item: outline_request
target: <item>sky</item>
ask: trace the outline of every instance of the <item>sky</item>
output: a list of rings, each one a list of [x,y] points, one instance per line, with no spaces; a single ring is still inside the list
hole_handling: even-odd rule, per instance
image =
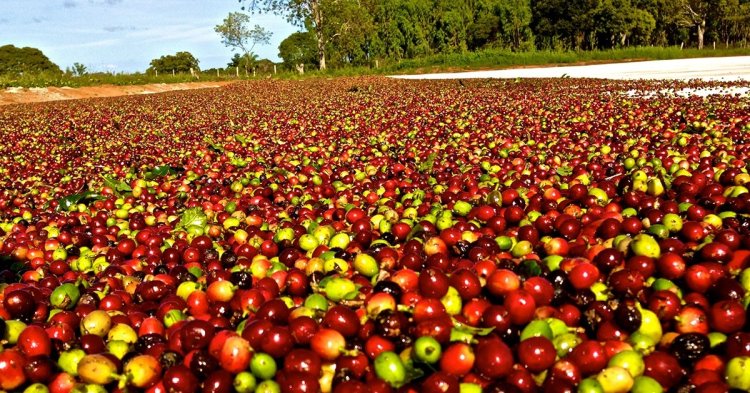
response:
[[[225,67],[233,55],[232,49],[224,46],[214,29],[230,12],[241,11],[241,4],[236,0],[0,0],[0,46],[10,44],[20,47],[34,47],[39,49],[63,70],[77,62],[85,65],[89,71],[134,72],[144,72],[152,59],[182,51],[189,51],[199,60],[201,69]],[[271,14],[252,14],[251,25],[259,24],[273,33],[270,45],[258,46],[253,50],[261,57],[279,62],[278,47],[280,42],[298,29],[287,22],[284,17]]]

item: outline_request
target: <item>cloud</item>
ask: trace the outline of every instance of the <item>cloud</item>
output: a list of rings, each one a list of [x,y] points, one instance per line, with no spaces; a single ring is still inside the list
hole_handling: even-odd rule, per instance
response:
[[[148,29],[129,35],[133,38],[140,38],[142,42],[152,43],[156,42],[175,41],[181,43],[196,43],[216,41],[215,33],[211,27],[207,26],[197,26],[186,24],[176,24],[174,25],[166,25],[155,28]]]
[[[88,48],[103,47],[112,46],[121,42],[121,39],[105,39],[101,40],[86,42],[80,42],[72,44],[64,45],[58,45],[55,49],[65,49]]]
[[[135,26],[125,26],[118,25],[114,26],[107,26],[103,27],[103,30],[107,32],[113,33],[114,32],[132,31],[136,31],[139,29]]]
[[[90,4],[111,6],[116,5],[122,2],[124,0],[89,0]]]
[[[113,6],[123,2],[123,0],[89,0],[88,3],[94,5]],[[64,0],[63,3],[64,8],[75,8],[79,6],[79,2],[76,0]]]

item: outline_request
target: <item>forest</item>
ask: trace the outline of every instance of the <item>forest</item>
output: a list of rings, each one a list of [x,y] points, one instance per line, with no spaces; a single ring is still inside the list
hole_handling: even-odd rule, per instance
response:
[[[631,46],[682,46],[691,48],[746,46],[750,35],[750,1],[746,0],[322,0],[270,1],[256,3],[256,9],[283,13],[304,28],[281,42],[279,55],[287,66],[302,63],[313,66],[343,67],[349,65],[372,66],[376,60],[403,60],[438,54],[459,53],[488,49],[506,49],[514,51],[543,50],[590,50],[619,48]]]

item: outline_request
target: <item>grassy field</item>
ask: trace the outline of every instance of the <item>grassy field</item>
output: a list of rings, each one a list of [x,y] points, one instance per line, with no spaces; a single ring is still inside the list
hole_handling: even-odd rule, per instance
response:
[[[378,68],[370,67],[352,67],[319,71],[309,71],[302,75],[289,71],[283,71],[273,75],[259,73],[255,79],[272,77],[286,79],[346,76],[429,73],[434,72],[509,68],[533,66],[581,64],[615,62],[639,60],[658,60],[688,58],[737,56],[750,55],[750,48],[714,49],[709,48],[702,50],[673,47],[634,47],[621,49],[590,51],[547,51],[513,52],[506,50],[488,50],[466,53],[449,54],[397,61],[381,61]],[[137,85],[159,83],[183,83],[197,80],[188,74],[166,75],[158,76],[140,73],[124,74],[94,73],[78,77],[64,74],[28,74],[20,76],[0,76],[0,88],[15,87],[29,87],[62,86],[75,87],[110,84],[115,85]],[[234,80],[246,80],[254,77],[237,77],[231,72],[225,72],[218,76],[214,73],[202,73],[199,81]]]
[[[677,47],[635,47],[614,50],[580,51],[550,51],[514,52],[498,50],[494,51],[485,51],[463,54],[453,54],[433,56],[417,59],[405,60],[389,66],[392,73],[401,73],[406,74],[418,72],[428,72],[464,69],[468,70],[506,68],[530,66],[627,61],[638,60],[661,60],[687,58],[737,56],[750,55],[750,49],[706,49],[702,50],[692,49],[681,49]]]

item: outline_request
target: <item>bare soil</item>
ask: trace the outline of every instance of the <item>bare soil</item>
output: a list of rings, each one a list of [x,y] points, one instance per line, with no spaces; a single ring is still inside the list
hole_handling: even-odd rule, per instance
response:
[[[110,85],[90,86],[77,88],[63,87],[28,88],[8,88],[0,91],[0,105],[19,104],[63,100],[134,95],[160,93],[181,90],[211,88],[217,88],[234,82],[226,81],[217,81],[215,82],[199,82],[164,84],[154,84],[130,86],[120,86]]]

